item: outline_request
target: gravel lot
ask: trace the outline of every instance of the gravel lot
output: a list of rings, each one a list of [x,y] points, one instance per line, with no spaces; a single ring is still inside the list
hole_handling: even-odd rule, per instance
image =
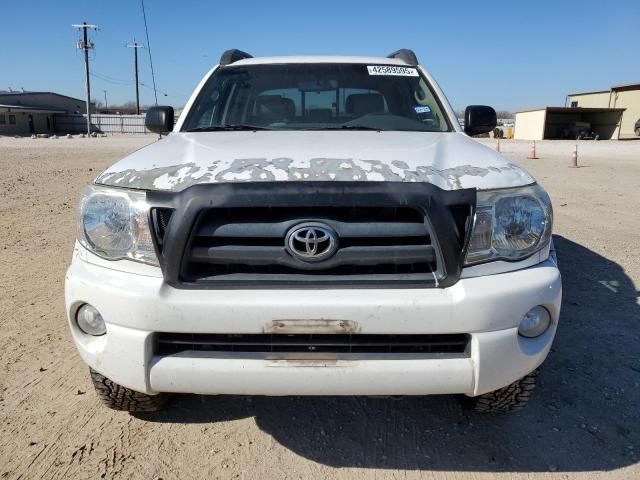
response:
[[[538,142],[539,160],[526,160],[528,142],[502,141],[502,152],[523,164],[551,194],[556,212],[556,238],[565,289],[561,324],[555,346],[539,378],[539,387],[528,409],[506,418],[481,416],[464,411],[454,399],[445,397],[407,398],[400,400],[373,398],[257,398],[181,396],[163,413],[144,416],[109,411],[98,404],[85,368],[68,335],[63,306],[63,282],[75,235],[75,206],[83,186],[120,157],[156,139],[152,136],[79,139],[0,139],[0,479],[125,478],[164,479],[233,478],[522,479],[579,478],[640,479],[640,305],[638,300],[640,277],[640,142],[581,142],[580,169],[569,169],[572,142]],[[484,140],[493,149],[496,141]]]

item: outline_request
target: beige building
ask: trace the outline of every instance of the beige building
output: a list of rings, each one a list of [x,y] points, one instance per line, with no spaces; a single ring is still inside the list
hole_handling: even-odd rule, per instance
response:
[[[612,89],[604,91],[568,94],[568,106],[576,108],[621,108],[625,110],[621,121],[619,138],[629,138],[637,136],[634,126],[637,121],[640,120],[640,83],[610,87]]]
[[[525,140],[595,138],[603,140],[619,139],[620,127],[624,109],[616,108],[548,107],[515,112],[515,127],[514,138]]]

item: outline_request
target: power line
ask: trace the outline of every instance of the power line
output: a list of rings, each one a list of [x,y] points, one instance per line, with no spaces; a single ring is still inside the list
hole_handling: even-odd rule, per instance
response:
[[[94,73],[100,77],[110,81],[123,83],[131,85],[134,83],[131,79],[122,79],[111,76],[98,71],[94,68],[92,71],[92,75]]]
[[[153,90],[153,87],[151,87],[142,82],[140,82],[140,86],[147,88],[151,90]],[[164,96],[168,96],[169,94],[163,91],[158,91]]]
[[[98,79],[111,84],[122,86],[129,86],[134,84],[134,82],[132,81],[115,79],[105,76],[94,71],[90,73],[91,76]]]
[[[90,98],[91,94],[90,87],[89,54],[89,50],[94,48],[94,44],[88,40],[88,29],[96,30],[98,27],[95,25],[90,25],[85,22],[81,24],[73,24],[72,27],[83,31],[83,39],[77,42],[77,48],[83,50],[84,56],[86,88],[86,100],[87,122],[87,134],[91,135],[91,114],[90,107],[91,109]]]
[[[144,4],[144,0],[141,0],[142,11],[143,13],[143,17],[145,25],[145,30],[147,43],[147,47],[151,70],[153,85],[155,101],[155,105],[158,105],[157,97],[156,84],[154,70],[152,60],[151,48],[150,43],[146,15]]]

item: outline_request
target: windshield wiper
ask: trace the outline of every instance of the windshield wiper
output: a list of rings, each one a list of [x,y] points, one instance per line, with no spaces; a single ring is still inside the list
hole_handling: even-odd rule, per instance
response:
[[[268,130],[272,130],[271,128],[246,124],[226,124],[224,125],[218,125],[203,127],[196,127],[185,131],[188,132],[201,132],[224,131],[247,131]]]
[[[314,128],[309,129],[312,130],[352,130],[373,131],[382,131],[386,129],[375,127],[359,125],[339,125],[337,126],[326,127]]]

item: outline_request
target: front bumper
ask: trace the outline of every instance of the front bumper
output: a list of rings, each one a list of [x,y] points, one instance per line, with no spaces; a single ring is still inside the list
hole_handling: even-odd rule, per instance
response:
[[[559,317],[561,294],[560,274],[552,258],[524,270],[473,278],[463,278],[452,287],[440,289],[208,290],[178,290],[168,286],[158,272],[143,266],[137,267],[125,260],[128,272],[117,270],[118,262],[101,262],[79,246],[66,276],[65,292],[68,318],[74,340],[84,361],[96,370],[121,385],[146,393],[171,392],[208,394],[311,395],[387,395],[462,394],[477,395],[503,387],[532,371],[544,361],[553,341]],[[471,352],[468,358],[274,360],[217,353],[178,354],[161,357],[154,355],[154,332],[211,333],[270,333],[283,321],[288,327],[285,333],[296,333],[296,322],[306,325],[304,333],[308,333],[309,323],[327,326],[348,324],[352,332],[374,334],[422,334],[471,333]],[[518,323],[528,310],[537,305],[546,306],[554,323],[542,336],[531,340],[517,335]],[[107,335],[94,337],[83,334],[72,319],[78,306],[88,302],[101,312],[107,324]]]

